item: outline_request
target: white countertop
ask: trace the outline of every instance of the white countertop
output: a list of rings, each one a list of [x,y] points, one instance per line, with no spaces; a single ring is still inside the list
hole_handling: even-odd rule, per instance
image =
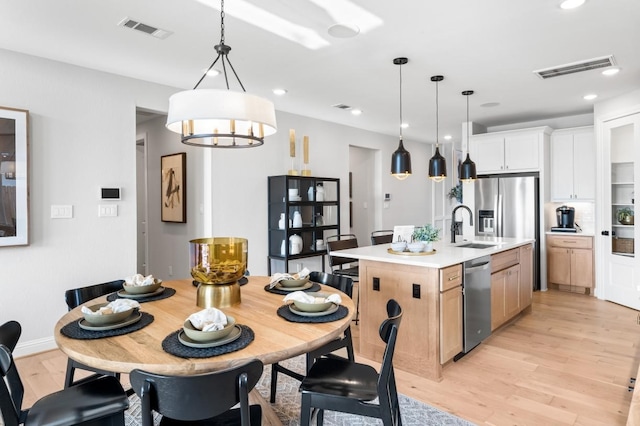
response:
[[[336,251],[328,253],[333,256],[343,256],[357,259],[425,267],[434,268],[442,268],[480,257],[493,254],[531,243],[535,239],[519,238],[498,238],[476,237],[472,240],[452,244],[448,242],[440,241],[432,243],[436,253],[427,255],[409,255],[388,253],[392,244],[383,244]],[[470,248],[461,248],[456,246],[470,242],[483,242],[497,244],[493,247],[480,249]]]

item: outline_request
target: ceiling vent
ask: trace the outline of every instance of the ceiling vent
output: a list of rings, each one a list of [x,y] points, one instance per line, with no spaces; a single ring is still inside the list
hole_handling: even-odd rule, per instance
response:
[[[616,65],[613,56],[613,55],[581,61],[535,71],[533,72],[541,78],[546,79],[595,69],[602,68]]]
[[[352,109],[352,107],[344,104],[339,103],[341,104],[338,104],[332,105],[333,107],[344,110],[348,110]]]
[[[139,22],[135,20],[126,17],[117,24],[120,26],[132,29],[152,36],[160,39],[164,39],[171,35],[172,32]]]

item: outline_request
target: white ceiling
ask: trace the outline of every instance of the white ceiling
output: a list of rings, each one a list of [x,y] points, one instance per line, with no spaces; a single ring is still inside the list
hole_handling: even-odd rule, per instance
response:
[[[247,91],[274,100],[275,109],[397,136],[399,123],[399,67],[391,63],[395,57],[406,56],[410,60],[403,68],[403,118],[411,126],[403,132],[406,138],[428,142],[436,141],[435,85],[429,78],[439,73],[446,78],[439,85],[439,135],[452,134],[457,141],[466,115],[466,99],[460,91],[476,90],[470,101],[470,120],[492,126],[593,112],[593,104],[640,88],[640,0],[588,0],[579,10],[560,10],[557,0],[394,0],[226,0],[226,43],[232,47],[230,58]],[[0,48],[11,50],[186,89],[192,88],[215,57],[213,46],[220,41],[219,1],[213,0],[0,0]],[[249,3],[273,15],[279,30],[293,23],[326,44],[312,50],[236,18],[238,7]],[[604,77],[598,69],[542,81],[531,71],[612,54],[622,70],[617,76]],[[173,32],[163,40],[116,25],[125,17]],[[354,23],[367,30],[352,38],[334,38],[326,30],[335,23]],[[341,103],[364,110],[359,117],[331,106]],[[223,87],[223,78],[209,78],[200,87]],[[285,97],[276,97],[270,90],[280,86],[289,90]],[[582,97],[589,92],[599,94],[597,101],[585,101]],[[499,102],[499,106],[481,108],[480,104]]]

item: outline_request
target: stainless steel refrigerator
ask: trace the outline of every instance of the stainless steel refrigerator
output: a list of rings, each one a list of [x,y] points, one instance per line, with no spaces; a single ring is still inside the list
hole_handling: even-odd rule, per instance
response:
[[[476,235],[481,236],[527,238],[535,239],[534,248],[534,278],[533,282],[534,290],[539,290],[540,286],[539,272],[540,256],[540,249],[539,244],[540,238],[539,195],[539,182],[538,173],[533,174],[501,175],[480,176],[476,182],[475,189],[475,199]]]

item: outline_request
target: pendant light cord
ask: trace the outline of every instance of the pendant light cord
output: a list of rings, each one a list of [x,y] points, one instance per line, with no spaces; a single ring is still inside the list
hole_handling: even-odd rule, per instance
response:
[[[402,132],[403,124],[402,103],[402,64],[400,64],[399,69],[399,76],[400,74],[399,83],[399,95],[400,105],[399,109],[400,121],[400,138],[402,141],[403,137],[403,130]]]
[[[470,128],[469,117],[469,95],[471,94],[467,94],[467,119],[467,133],[466,150],[467,156],[469,153],[469,147],[470,135],[470,131],[469,126]]]
[[[439,145],[439,114],[438,97],[438,93],[439,93],[438,89],[438,85],[439,85],[438,81],[436,79],[436,149],[438,149]]]

